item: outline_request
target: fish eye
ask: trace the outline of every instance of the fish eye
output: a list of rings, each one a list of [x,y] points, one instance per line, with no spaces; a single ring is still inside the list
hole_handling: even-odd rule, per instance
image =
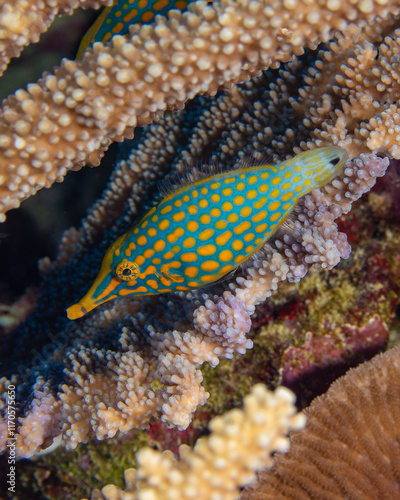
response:
[[[329,163],[333,166],[337,165],[339,163],[340,159],[341,158],[335,158],[331,160],[330,161]]]
[[[133,263],[127,260],[128,259],[124,259],[116,266],[115,270],[116,276],[125,281],[129,281],[133,279],[137,276],[138,272],[138,267],[136,263]]]

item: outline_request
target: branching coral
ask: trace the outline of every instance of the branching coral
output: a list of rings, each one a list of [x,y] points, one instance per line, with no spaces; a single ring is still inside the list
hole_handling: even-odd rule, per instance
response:
[[[332,141],[345,147],[351,155],[372,151],[398,158],[400,153],[398,145],[398,104],[400,96],[398,55],[400,30],[396,29],[391,32],[367,29],[368,36],[354,26],[344,35],[339,35],[336,42],[330,45],[332,52],[325,52],[318,65],[316,74],[311,74],[305,79],[306,85],[301,94],[302,100],[293,103],[295,112],[302,118],[303,126],[310,131],[310,138],[306,141],[307,146],[323,144],[327,141]],[[398,25],[394,20],[394,28]],[[323,93],[316,89],[324,89]]]
[[[287,456],[277,456],[272,470],[260,474],[258,485],[247,490],[242,496],[242,500],[262,500],[282,498],[293,500],[319,498],[323,500],[340,500],[345,498],[350,500],[388,498],[398,498],[400,491],[399,480],[400,468],[399,464],[400,442],[399,430],[400,396],[399,376],[400,364],[400,348],[397,347],[352,370],[335,382],[326,394],[316,399],[306,411],[307,425],[303,431],[293,433],[291,437],[291,449]]]
[[[358,33],[360,43],[343,51],[340,40],[329,45],[313,61],[311,53],[278,71],[271,71],[214,98],[200,98],[187,105],[186,109],[166,116],[144,130],[140,142],[135,142],[128,158],[118,163],[108,187],[80,228],[67,231],[56,262],[42,261],[41,295],[34,313],[5,343],[5,376],[17,384],[21,418],[18,443],[19,456],[30,456],[61,433],[66,446],[73,447],[94,435],[100,439],[137,427],[147,427],[152,418],[158,417],[170,425],[186,427],[195,408],[208,397],[201,384],[200,364],[206,362],[215,367],[220,358],[243,352],[253,344],[246,338],[255,306],[266,299],[282,280],[299,281],[312,265],[330,269],[349,254],[350,248],[344,235],[338,231],[335,220],[350,209],[351,203],[372,187],[376,177],[384,174],[388,161],[363,152],[368,150],[358,138],[371,114],[367,105],[355,117],[347,104],[352,102],[352,88],[356,86],[358,99],[371,103],[371,86],[358,84],[365,67],[353,64],[354,58],[366,45],[382,52],[397,39],[393,27],[397,19],[376,20],[376,27],[351,28],[353,34]],[[79,297],[92,280],[107,246],[131,226],[133,221],[153,204],[155,182],[169,172],[180,172],[186,161],[207,158],[231,167],[241,155],[256,150],[286,157],[303,144],[313,145],[340,142],[355,156],[338,178],[321,190],[315,190],[302,200],[293,216],[248,267],[230,283],[188,294],[123,299],[106,304],[77,323],[67,322],[64,309]],[[157,78],[157,46],[150,42],[152,28],[142,28],[141,36],[148,36],[145,51],[155,71],[141,87],[144,75],[152,66],[136,64],[140,74],[138,96],[147,89],[150,93],[145,100],[133,101],[129,90],[130,70],[128,66],[115,70],[113,50],[121,50],[128,58],[139,51],[139,35],[131,42],[118,39],[105,49],[95,48],[79,63],[64,63],[63,70],[72,72],[83,86],[86,81],[89,90],[65,98],[56,89],[61,80],[47,76],[48,92],[38,85],[31,88],[34,101],[21,91],[19,105],[41,109],[40,100],[59,96],[62,113],[56,119],[75,127],[75,111],[82,113],[79,126],[97,134],[90,147],[95,157],[109,142],[111,128],[115,136],[125,134],[127,123],[133,126],[139,107],[145,122],[167,106],[179,106],[197,91],[213,93],[220,84],[246,78],[242,66],[225,67],[223,61],[235,62],[242,52],[208,57],[209,67],[205,68],[198,52],[193,49],[194,61],[203,79],[194,73],[176,76],[170,67],[172,80]],[[78,130],[57,143],[62,134],[41,114],[43,130],[37,137],[55,137],[54,154],[64,155],[59,164],[64,169],[76,161],[74,148],[79,149],[79,162],[87,158],[88,131],[78,140]],[[376,57],[373,49],[363,53],[377,82],[382,78],[388,85],[372,100],[383,107],[396,95],[397,51],[388,58]],[[321,107],[320,113],[326,115],[320,129],[330,122],[344,131],[328,137],[310,126],[308,97],[312,80],[324,90],[324,102],[331,97],[332,108]],[[184,23],[197,23],[199,13],[208,18],[195,29],[205,30],[220,7],[211,8],[202,5],[190,14],[174,17],[169,23],[183,22],[182,37],[187,33]],[[84,99],[95,96],[101,82],[105,83],[102,92],[109,96],[117,89],[118,110],[129,104],[120,114],[100,98],[93,102],[97,115]],[[350,65],[356,69],[338,88],[336,70],[323,70],[333,65],[344,70]],[[268,65],[270,60],[261,61],[247,48],[248,72],[255,71],[257,64]],[[10,107],[6,113],[15,128],[26,124]],[[80,64],[92,67],[96,92],[84,72],[78,72]],[[60,175],[45,153],[49,169],[42,179]],[[158,21],[157,36],[163,37],[168,24]],[[383,140],[373,148],[388,154],[389,149]],[[391,81],[382,69],[390,63],[394,75]],[[274,24],[274,17],[261,17],[254,22]],[[281,59],[292,54],[291,49],[278,49]],[[234,16],[240,16],[242,11],[233,12],[230,4],[221,4]],[[230,34],[220,26],[219,41]],[[173,89],[176,79],[189,85]],[[364,1],[358,5],[361,10],[373,6]],[[29,155],[30,147],[25,144],[20,153]],[[263,35],[253,26],[251,33],[256,37]],[[258,5],[239,3],[243,9]],[[15,135],[17,146],[24,143]],[[71,144],[64,150],[64,139]],[[109,63],[112,79],[106,71]]]
[[[102,5],[109,5],[111,2],[107,0],[102,1],[98,0],[65,1],[55,2],[51,0],[40,2],[30,2],[26,0],[19,0],[11,3],[4,1],[0,2],[0,76],[2,75],[11,57],[18,56],[24,45],[38,40],[41,33],[45,31],[53,20],[57,15],[68,14],[78,7],[87,8],[98,8]]]
[[[244,277],[239,277],[231,292],[225,291],[222,296],[211,295],[202,297],[202,290],[191,297],[166,296],[124,299],[104,306],[85,319],[76,328],[75,323],[66,324],[54,340],[50,363],[57,367],[65,360],[64,380],[52,405],[36,403],[46,396],[37,396],[20,430],[18,449],[19,455],[30,455],[40,439],[33,439],[31,431],[27,441],[25,428],[32,428],[31,419],[35,420],[38,412],[46,416],[39,431],[44,444],[61,431],[66,446],[73,447],[80,441],[86,441],[94,431],[99,439],[112,436],[119,430],[125,432],[134,427],[146,427],[151,418],[158,414],[167,424],[185,428],[190,421],[190,415],[208,396],[200,385],[202,378],[197,366],[206,361],[215,367],[220,357],[231,357],[234,352],[242,353],[253,345],[245,336],[251,325],[250,317],[256,304],[264,300],[282,279],[300,280],[310,265],[315,264],[329,268],[336,264],[341,256],[348,256],[349,248],[343,236],[337,230],[334,219],[350,207],[351,202],[372,186],[375,176],[384,174],[387,161],[363,156],[349,164],[341,176],[324,189],[314,191],[304,199],[293,222],[270,243],[270,248],[248,268]],[[89,223],[95,219],[91,213],[81,231],[79,240],[75,231],[67,240],[70,253],[62,250],[60,260],[48,266],[45,275],[49,292],[61,283],[74,294],[80,294],[79,283],[92,269],[94,253],[87,253],[88,248],[95,249],[98,227]],[[164,133],[167,124],[174,130],[178,116],[151,127],[141,143],[149,146],[156,129],[166,138],[171,137]],[[137,176],[141,164],[147,177],[149,171],[143,162],[143,145],[130,165],[129,175]],[[62,303],[50,305],[54,310],[38,310],[50,319],[55,314],[63,314],[66,298]],[[20,329],[21,339],[35,327],[35,317]],[[30,343],[16,345],[20,359],[29,354]],[[130,218],[124,213],[108,237]],[[116,208],[111,196],[105,196],[104,205]],[[116,180],[125,171],[127,164],[121,161],[121,171],[114,174]],[[48,306],[51,298],[43,296],[42,308]],[[38,377],[42,370],[35,368],[32,375]],[[102,213],[100,202],[93,213]],[[102,246],[95,251],[101,259]],[[119,184],[112,183],[109,194]],[[80,279],[73,279],[72,273]]]
[[[184,444],[179,451],[180,457],[178,461],[170,451],[163,453],[144,447],[137,456],[138,470],[128,469],[125,473],[127,491],[121,491],[112,484],[103,488],[101,494],[98,490],[91,495],[92,500],[111,499],[132,500],[139,498],[150,498],[154,500],[182,500],[194,498],[201,500],[216,498],[231,500],[239,497],[239,488],[254,480],[256,471],[271,465],[271,454],[276,451],[283,452],[287,451],[288,439],[285,435],[291,430],[303,428],[305,420],[302,414],[294,415],[295,411],[293,394],[287,389],[279,388],[273,393],[266,390],[265,386],[259,385],[253,387],[252,391],[244,400],[244,410],[235,409],[213,419],[209,424],[210,436],[198,440],[193,450]]]
[[[111,141],[118,141],[131,136],[134,126],[148,123],[163,114],[166,109],[181,109],[187,100],[200,93],[213,94],[219,87],[245,81],[265,68],[274,67],[302,53],[305,46],[314,48],[322,41],[327,41],[336,29],[346,30],[350,22],[362,23],[377,16],[397,13],[399,5],[396,1],[359,0],[348,5],[335,0],[323,2],[302,2],[298,0],[286,0],[273,7],[267,1],[217,0],[211,6],[201,2],[193,4],[188,13],[173,12],[169,21],[159,18],[154,25],[144,26],[128,39],[118,36],[105,46],[98,44],[86,52],[81,61],[64,61],[53,75],[46,75],[37,83],[17,92],[3,103],[0,124],[0,183],[1,213],[18,206],[21,200],[33,194],[39,189],[63,178],[68,169],[81,167],[85,162],[96,166]],[[25,21],[22,13],[21,18],[16,20],[16,27]],[[15,6],[22,11],[22,3]]]

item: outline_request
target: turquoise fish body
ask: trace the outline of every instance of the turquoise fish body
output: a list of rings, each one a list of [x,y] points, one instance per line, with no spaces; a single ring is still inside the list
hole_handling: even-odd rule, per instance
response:
[[[79,47],[77,56],[79,59],[86,48],[96,42],[100,42],[105,43],[115,35],[127,35],[129,32],[129,26],[135,24],[147,24],[153,22],[156,15],[167,16],[170,10],[175,9],[183,11],[187,10],[187,4],[194,0],[115,0],[113,5],[104,9],[100,15],[84,36]]]
[[[130,295],[145,295],[188,290],[206,286],[220,279],[245,262],[266,243],[292,211],[301,197],[313,189],[322,186],[334,178],[341,169],[347,158],[346,152],[338,147],[327,147],[307,151],[275,166],[265,165],[247,167],[216,174],[179,187],[167,195],[127,232],[123,235],[107,250],[96,280],[86,295],[66,311],[70,319],[79,318],[99,305],[109,300]]]

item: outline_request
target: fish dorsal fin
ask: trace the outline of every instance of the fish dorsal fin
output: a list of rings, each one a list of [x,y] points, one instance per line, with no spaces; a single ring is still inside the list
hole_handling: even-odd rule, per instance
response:
[[[260,151],[252,151],[252,152],[244,154],[240,160],[234,165],[234,170],[241,169],[245,169],[260,166],[271,167],[275,166],[278,162],[274,161],[272,156],[264,153]]]
[[[107,17],[110,13],[113,8],[116,4],[114,1],[113,5],[104,8],[102,12],[99,16],[94,23],[85,34],[82,39],[80,43],[76,57],[76,59],[81,59],[83,53],[88,47],[92,45],[96,35]]]
[[[295,213],[296,207],[294,207],[293,211],[282,223],[275,234],[275,236],[279,230],[279,233],[290,233],[288,234],[294,233],[297,229],[295,223],[295,216],[294,211]]]
[[[168,175],[158,183],[158,188],[162,196],[166,196],[187,185],[189,185],[197,181],[223,173],[226,171],[222,166],[216,162],[202,162],[199,160],[186,162],[181,171],[172,173]]]
[[[203,162],[199,159],[186,161],[181,171],[170,174],[158,183],[158,188],[162,196],[166,196],[185,186],[206,178],[236,170],[248,169],[259,166],[269,167],[273,168],[277,163],[271,156],[259,151],[254,151],[244,155],[235,163],[233,167],[226,168],[223,164],[216,161],[207,162]]]

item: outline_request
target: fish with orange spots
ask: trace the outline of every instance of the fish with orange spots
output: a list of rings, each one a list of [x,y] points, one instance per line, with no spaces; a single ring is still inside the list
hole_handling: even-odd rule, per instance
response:
[[[293,210],[301,197],[315,188],[323,186],[334,178],[342,168],[347,158],[346,152],[341,148],[332,146],[307,151],[276,165],[244,165],[240,162],[236,169],[224,172],[205,171],[188,174],[185,182],[170,189],[159,204],[154,207],[127,232],[121,236],[110,246],[105,255],[97,278],[84,297],[66,310],[69,319],[78,319],[98,306],[110,300],[131,295],[146,295],[188,290],[207,286],[219,280],[245,262],[258,251],[277,230]]]
[[[156,15],[161,15],[166,17],[172,9],[177,9],[182,11],[186,10],[188,5],[192,0],[115,0],[112,5],[104,9],[98,18],[83,37],[77,53],[77,58],[81,57],[85,49],[96,42],[106,43],[115,35],[127,35],[129,32],[129,26],[135,24],[147,24],[153,22]],[[208,0],[211,4],[212,0]]]

